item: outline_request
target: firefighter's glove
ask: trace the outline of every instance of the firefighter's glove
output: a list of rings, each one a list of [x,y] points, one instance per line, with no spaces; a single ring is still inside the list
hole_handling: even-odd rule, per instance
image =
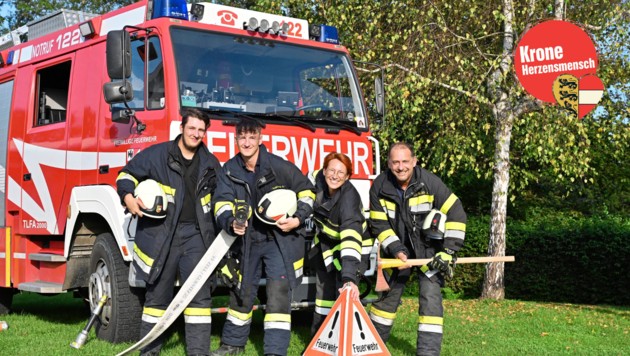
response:
[[[223,266],[219,271],[219,277],[225,286],[231,289],[239,287],[240,283],[240,279],[239,262],[236,258],[232,257],[227,257],[225,262]]]
[[[448,253],[452,251],[443,251],[437,253],[433,258],[427,265],[431,270],[437,270],[442,273],[445,278],[450,279],[453,277],[455,259],[452,253]]]

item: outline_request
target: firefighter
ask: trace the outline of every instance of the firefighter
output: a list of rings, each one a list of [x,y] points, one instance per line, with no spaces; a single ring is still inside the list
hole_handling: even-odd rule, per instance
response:
[[[378,238],[384,254],[405,261],[409,258],[433,258],[428,265],[420,267],[418,271],[419,295],[419,312],[417,338],[417,355],[439,355],[441,350],[443,323],[443,311],[441,291],[445,276],[450,277],[456,253],[463,246],[465,234],[466,215],[460,201],[437,176],[416,165],[417,160],[410,145],[399,141],[391,147],[388,156],[388,170],[380,174],[375,180],[370,190],[370,227],[373,237]],[[383,293],[377,302],[373,303],[369,315],[375,327],[384,341],[388,340],[404,288],[411,274],[410,268],[392,270],[389,280],[391,291]],[[439,210],[447,216],[443,239],[434,239],[421,232],[425,218],[433,208]]]
[[[370,239],[359,193],[349,180],[352,174],[352,162],[345,154],[333,152],[325,157],[322,169],[314,173],[314,179],[317,192],[314,207],[313,217],[317,230],[314,240],[314,246],[309,253],[309,264],[314,267],[317,276],[315,310],[311,331],[312,337],[317,332],[343,288],[350,288],[350,297],[359,301],[359,293],[358,284],[361,274],[364,270],[361,265],[363,250],[369,255],[373,240]]]
[[[215,227],[210,198],[216,187],[217,175],[221,169],[220,163],[202,142],[209,124],[209,118],[198,109],[187,108],[182,110],[181,134],[172,141],[154,145],[138,153],[121,171],[116,181],[119,194],[129,212],[139,217],[135,238],[133,265],[137,277],[146,282],[146,293],[142,318],[141,335],[146,335],[161,318],[173,298],[175,280],[179,277],[183,284],[215,238]],[[211,308],[210,282],[206,282],[184,311],[187,355],[208,355],[210,351]],[[166,194],[168,203],[164,219],[152,219],[143,215],[144,204],[133,195],[137,183],[147,179],[152,179],[158,182]],[[160,337],[140,351],[144,355],[158,355],[163,341]]]
[[[242,278],[240,290],[231,289],[228,315],[222,332],[221,347],[211,355],[233,355],[242,353],[251,328],[253,303],[263,271],[267,279],[266,285],[267,301],[264,323],[264,355],[286,355],[290,340],[291,320],[291,291],[301,282],[305,245],[302,226],[305,220],[311,214],[315,195],[314,188],[310,182],[295,165],[279,157],[269,153],[262,143],[262,125],[257,121],[243,118],[236,126],[235,132],[239,153],[226,162],[220,175],[214,200],[216,219],[220,227],[242,238],[237,240],[232,247],[232,252],[239,256],[239,271]],[[289,189],[297,194],[297,211],[291,216],[278,220],[277,226],[265,223],[255,214],[251,214],[246,224],[241,225],[235,220],[234,211],[237,204],[244,202],[255,208],[262,197],[276,189]]]

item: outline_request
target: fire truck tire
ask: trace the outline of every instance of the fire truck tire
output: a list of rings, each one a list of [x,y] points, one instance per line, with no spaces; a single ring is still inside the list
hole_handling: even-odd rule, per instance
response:
[[[109,342],[116,343],[135,341],[139,340],[143,299],[143,290],[129,286],[128,280],[129,266],[123,260],[113,235],[108,232],[99,234],[96,239],[91,256],[89,286],[90,301],[92,310],[102,295],[106,294],[109,298],[95,324],[95,330],[98,338]]]
[[[0,288],[0,315],[4,315],[8,314],[11,310],[12,302],[13,300],[14,290],[9,288]]]

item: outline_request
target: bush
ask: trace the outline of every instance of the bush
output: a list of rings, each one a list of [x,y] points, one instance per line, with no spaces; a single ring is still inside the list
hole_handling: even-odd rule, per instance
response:
[[[596,304],[630,305],[630,275],[627,270],[630,260],[630,221],[619,216],[608,215],[585,217],[574,214],[538,210],[520,220],[507,219],[506,255],[515,255],[516,262],[505,264],[505,286],[506,298],[539,301]],[[462,264],[456,266],[454,279],[447,282],[443,294],[447,297],[478,298],[481,293],[485,269],[485,264]],[[458,257],[487,255],[490,216],[468,217],[466,242]],[[411,278],[405,294],[417,295],[417,278]]]
[[[541,211],[536,217],[508,225],[507,254],[515,254],[517,263],[506,264],[506,297],[514,299],[596,304],[630,305],[630,276],[627,271],[630,260],[630,222],[622,217],[608,216],[577,217],[560,213],[550,213]]]

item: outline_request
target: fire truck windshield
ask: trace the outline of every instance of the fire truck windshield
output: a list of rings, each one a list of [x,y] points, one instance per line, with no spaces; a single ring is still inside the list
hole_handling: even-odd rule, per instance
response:
[[[313,48],[260,38],[245,37],[173,27],[171,33],[179,83],[180,106],[191,106],[215,111],[254,115],[262,119],[292,124],[299,120],[313,125],[350,127],[354,130],[367,130],[365,110],[356,78],[349,59],[345,53]]]

